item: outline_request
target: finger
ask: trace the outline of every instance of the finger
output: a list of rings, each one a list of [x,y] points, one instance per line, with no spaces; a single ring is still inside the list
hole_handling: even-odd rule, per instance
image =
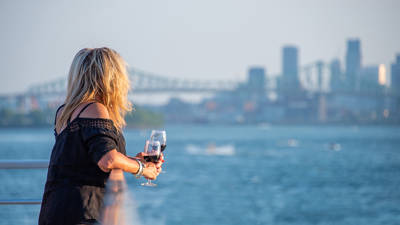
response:
[[[146,167],[150,168],[151,167],[156,167],[156,165],[155,164],[151,162],[147,162],[146,165]]]
[[[150,179],[153,180],[155,180],[157,176],[157,174],[155,173],[153,173]]]

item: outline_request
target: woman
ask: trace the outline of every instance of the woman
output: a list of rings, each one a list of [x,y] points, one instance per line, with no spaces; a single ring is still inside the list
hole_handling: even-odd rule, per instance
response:
[[[114,50],[107,48],[81,49],[74,58],[69,73],[66,101],[56,112],[54,129],[56,141],[52,151],[39,219],[39,225],[86,224],[95,224],[100,218],[100,212],[102,208],[106,182],[112,169],[117,169],[150,179],[156,179],[161,169],[162,160],[157,164],[144,161],[140,153],[138,158],[131,158],[126,156],[125,145],[122,129],[125,124],[124,117],[127,111],[132,109],[127,97],[130,86],[126,70],[126,65],[122,58]]]

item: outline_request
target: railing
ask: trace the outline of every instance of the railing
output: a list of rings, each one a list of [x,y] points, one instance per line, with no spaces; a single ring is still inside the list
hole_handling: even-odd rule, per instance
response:
[[[124,198],[123,194],[126,188],[126,184],[123,172],[119,169],[114,169],[111,173],[107,184],[106,197],[107,195],[105,207],[103,210],[101,218],[101,224],[108,225],[126,224],[125,219],[124,211],[122,210]],[[49,162],[44,160],[0,160],[0,169],[41,169],[48,168]],[[13,199],[11,200],[0,200],[0,205],[34,205],[41,204],[41,199]]]
[[[0,160],[0,169],[43,169],[48,168],[48,163],[50,163],[46,160]],[[1,200],[0,198],[0,205],[32,205],[41,204],[41,200],[39,199],[13,199]]]

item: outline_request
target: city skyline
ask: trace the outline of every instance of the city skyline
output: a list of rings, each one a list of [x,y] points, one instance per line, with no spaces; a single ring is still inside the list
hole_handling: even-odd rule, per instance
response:
[[[205,81],[170,78],[151,73],[147,73],[136,68],[131,69],[132,91],[130,97],[135,99],[135,104],[148,110],[161,113],[168,122],[207,123],[316,123],[398,123],[400,118],[398,100],[400,95],[399,77],[400,54],[396,55],[396,63],[391,64],[394,81],[390,88],[386,83],[386,69],[383,64],[373,65],[363,65],[362,60],[362,42],[358,39],[347,39],[345,67],[342,69],[340,59],[335,59],[328,63],[321,61],[316,61],[304,66],[299,66],[299,51],[297,47],[290,45],[282,46],[282,75],[271,80],[265,67],[261,66],[252,66],[248,68],[246,80],[233,82],[222,81],[210,82]],[[0,103],[0,111],[8,118],[20,118],[24,116],[33,119],[38,111],[42,120],[46,124],[45,113],[62,103],[66,93],[66,79],[58,79],[35,87],[23,94],[12,96],[2,96]],[[186,95],[195,93],[212,94],[203,97],[196,102],[183,98],[182,94]],[[139,104],[137,100],[141,92],[146,100]],[[159,97],[164,98],[169,95],[163,103]],[[24,124],[19,121],[15,124]]]
[[[271,75],[265,66],[255,65],[248,65],[245,79],[240,80],[192,79],[184,79],[176,77],[169,77],[162,74],[155,74],[150,71],[144,71],[139,68],[128,67],[128,72],[133,82],[132,87],[133,90],[141,89],[140,84],[136,84],[137,79],[132,76],[134,73],[145,74],[153,79],[168,80],[174,80],[180,84],[187,83],[191,87],[192,83],[196,83],[200,85],[214,81],[217,83],[224,82],[235,82],[239,85],[247,82],[251,86],[257,83],[259,85],[264,84],[269,89],[267,91],[275,90],[276,91],[294,91],[292,88],[305,91],[314,92],[319,91],[328,92],[336,90],[363,91],[374,90],[380,86],[399,91],[399,85],[397,80],[399,76],[397,67],[400,55],[400,53],[395,56],[396,62],[392,63],[389,71],[384,64],[362,64],[362,45],[360,39],[351,38],[346,40],[346,54],[343,63],[340,59],[335,58],[328,62],[319,60],[303,65],[299,65],[299,47],[292,45],[284,45],[281,49],[281,73]],[[48,89],[48,85],[58,90],[64,85],[66,85],[66,77],[63,78],[47,81],[31,86],[26,94],[41,93],[40,89]],[[390,76],[394,76],[394,82],[392,86],[389,81]],[[159,88],[166,90],[162,83],[158,83]],[[170,87],[164,86],[168,89]]]
[[[396,53],[400,52],[400,45],[396,40],[400,40],[400,32],[395,26],[400,17],[396,9],[400,9],[400,3],[395,1],[354,1],[345,1],[325,2],[313,0],[301,1],[281,1],[277,3],[270,1],[249,1],[245,3],[232,1],[192,3],[175,0],[155,4],[144,2],[119,2],[111,5],[107,1],[83,2],[56,3],[49,1],[17,3],[13,2],[2,2],[0,15],[2,19],[0,25],[4,38],[0,44],[3,50],[0,62],[3,69],[0,94],[24,92],[31,85],[66,77],[73,55],[82,47],[97,47],[106,45],[117,50],[131,66],[155,73],[173,77],[193,79],[226,79],[245,80],[249,66],[258,65],[265,67],[269,75],[281,73],[281,47],[288,44],[299,47],[299,66],[318,60],[327,62],[339,57],[343,67],[346,50],[346,40],[350,38],[359,38],[362,43],[363,65],[384,63],[390,75],[390,65],[394,62]],[[113,18],[106,17],[113,12]]]

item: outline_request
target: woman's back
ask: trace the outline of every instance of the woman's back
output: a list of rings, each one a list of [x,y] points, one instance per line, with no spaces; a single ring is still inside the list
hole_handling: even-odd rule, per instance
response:
[[[55,132],[56,140],[51,155],[47,178],[39,220],[39,224],[77,224],[81,221],[86,221],[91,223],[98,219],[102,204],[104,192],[104,186],[110,173],[103,172],[97,164],[101,157],[111,150],[115,149],[125,155],[125,141],[123,136],[114,125],[113,120],[102,118],[89,118],[84,116],[90,115],[90,107],[95,108],[99,103],[94,104],[88,103],[82,107],[78,107],[76,118],[72,119],[61,131]],[[87,106],[89,113],[85,114],[85,110]]]
[[[130,89],[130,84],[125,62],[117,52],[107,47],[89,49],[82,49],[74,56],[68,75],[68,82],[65,103],[60,113],[56,113],[55,132],[56,140],[51,155],[39,219],[39,225],[59,225],[94,224],[100,217],[105,189],[105,185],[111,170],[121,170],[151,179],[155,179],[161,170],[162,162],[154,163],[145,161],[143,157],[131,158],[126,156],[125,143],[121,130],[126,124],[124,117],[127,112],[131,110],[131,104],[127,97]]]

